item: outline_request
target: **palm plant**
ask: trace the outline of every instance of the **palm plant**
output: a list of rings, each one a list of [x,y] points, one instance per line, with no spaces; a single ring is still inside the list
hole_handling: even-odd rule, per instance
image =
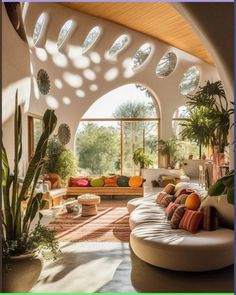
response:
[[[202,152],[202,147],[206,147],[210,144],[210,140],[213,132],[211,123],[207,116],[208,112],[207,108],[203,106],[198,107],[190,110],[190,116],[186,120],[181,123],[180,124],[184,127],[182,131],[180,132],[180,136],[184,139],[188,139],[193,141],[197,143],[199,146],[199,157],[201,160]]]
[[[29,165],[21,187],[20,189],[18,178],[19,170],[19,164],[22,154],[22,131],[21,108],[18,104],[18,98],[16,93],[15,105],[14,128],[14,136],[15,140],[14,147],[14,167],[13,174],[11,174],[6,151],[2,144],[2,191],[3,199],[2,222],[2,235],[3,255],[6,257],[19,255],[38,250],[41,246],[41,249],[49,248],[56,255],[58,245],[55,241],[55,234],[39,224],[31,231],[31,225],[37,214],[45,205],[45,201],[41,192],[35,192],[36,186],[44,163],[48,140],[58,122],[53,110],[47,110],[43,117],[44,129],[40,138],[34,155]],[[21,204],[23,200],[27,200],[27,207],[23,212]],[[43,215],[39,214],[41,220]]]
[[[230,125],[230,115],[234,112],[233,108],[229,109],[229,106],[224,89],[221,81],[212,82],[208,81],[203,87],[199,87],[199,90],[193,95],[187,96],[187,104],[191,110],[196,110],[195,112],[191,112],[190,117],[190,121],[192,115],[196,117],[198,111],[198,117],[203,124],[198,126],[201,126],[201,132],[199,129],[199,139],[198,137],[197,142],[203,142],[203,146],[207,142],[213,146],[218,146],[220,152],[224,152],[225,146],[229,145],[228,144],[228,136]],[[183,131],[183,135],[184,134],[191,136],[190,132]],[[189,139],[196,140],[195,135],[194,138],[188,137]],[[194,125],[195,128],[198,125]]]

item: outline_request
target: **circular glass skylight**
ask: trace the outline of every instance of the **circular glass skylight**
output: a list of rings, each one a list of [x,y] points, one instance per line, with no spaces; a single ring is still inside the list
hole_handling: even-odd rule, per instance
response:
[[[151,45],[147,43],[145,43],[138,49],[134,56],[132,60],[132,70],[136,70],[144,64],[151,52]]]
[[[161,59],[157,65],[156,69],[156,73],[158,77],[162,77],[162,78],[167,76],[171,74],[174,70],[177,62],[177,57],[174,52],[170,52],[166,54],[161,58]]]
[[[42,31],[43,26],[45,21],[45,13],[42,13],[39,17],[35,25],[34,31],[33,34],[33,39],[34,45],[36,45],[38,40],[39,40],[40,35]]]
[[[68,20],[62,27],[58,36],[57,44],[57,48],[59,49],[65,41],[72,27],[72,22],[73,24],[72,20]]]
[[[85,53],[87,51],[92,47],[99,37],[101,33],[102,29],[98,26],[94,27],[94,28],[90,30],[84,41],[82,49],[82,53]]]
[[[114,42],[108,52],[108,55],[111,57],[115,56],[120,52],[128,45],[129,39],[128,35],[122,34],[124,35],[119,36]]]
[[[189,68],[184,74],[179,85],[181,95],[187,95],[196,89],[199,83],[200,79],[200,71],[198,67],[194,66],[193,66]]]

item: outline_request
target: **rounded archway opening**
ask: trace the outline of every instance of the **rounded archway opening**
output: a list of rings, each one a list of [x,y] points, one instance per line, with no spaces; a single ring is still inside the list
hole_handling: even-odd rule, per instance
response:
[[[87,111],[82,118],[79,124],[75,138],[75,154],[78,160],[79,171],[80,175],[107,175],[111,174],[132,176],[140,174],[140,168],[158,168],[158,151],[152,147],[159,137],[160,123],[160,108],[156,98],[151,90],[147,89],[144,85],[136,84],[128,84],[117,88],[100,97]],[[144,164],[135,162],[133,158],[136,150],[141,150],[144,154]]]

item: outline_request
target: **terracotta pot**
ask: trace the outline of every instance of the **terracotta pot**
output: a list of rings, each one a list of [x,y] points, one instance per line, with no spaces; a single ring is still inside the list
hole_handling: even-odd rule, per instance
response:
[[[167,169],[169,167],[170,163],[170,157],[167,153],[166,155],[162,155],[161,160],[162,162],[161,167]]]
[[[10,261],[10,265],[8,270],[3,270],[3,277],[2,275],[3,283],[3,293],[24,293],[30,291],[37,281],[40,275],[42,268],[42,263],[40,259],[33,256],[33,254],[29,254],[27,255],[23,255],[11,257]]]

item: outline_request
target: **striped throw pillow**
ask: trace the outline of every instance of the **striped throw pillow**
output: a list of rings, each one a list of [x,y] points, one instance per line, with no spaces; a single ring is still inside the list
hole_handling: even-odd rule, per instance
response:
[[[166,216],[168,220],[172,220],[171,219],[176,209],[179,205],[180,204],[176,204],[172,202],[167,206],[165,213]]]
[[[201,224],[201,228],[208,231],[216,230],[217,229],[219,225],[218,218],[218,213],[216,208],[211,206],[206,206],[201,209],[201,211],[203,214],[203,216]]]
[[[163,191],[159,193],[156,198],[156,203],[160,205],[162,200],[167,194],[167,193]]]
[[[183,205],[179,205],[175,210],[173,214],[170,222],[172,230],[173,229],[177,229],[179,228],[179,224],[186,210],[185,206]]]
[[[164,207],[167,207],[172,201],[173,203],[174,197],[175,196],[167,194],[165,197],[164,195],[164,197],[161,201],[160,205]]]
[[[188,196],[188,194],[180,194],[182,195],[178,196],[174,202],[174,203],[179,204],[180,204],[184,205],[186,200]]]
[[[201,221],[203,217],[203,213],[199,211],[187,210],[184,215],[180,222],[179,227],[179,228],[184,229],[192,233],[196,233],[197,232],[200,225]]]

